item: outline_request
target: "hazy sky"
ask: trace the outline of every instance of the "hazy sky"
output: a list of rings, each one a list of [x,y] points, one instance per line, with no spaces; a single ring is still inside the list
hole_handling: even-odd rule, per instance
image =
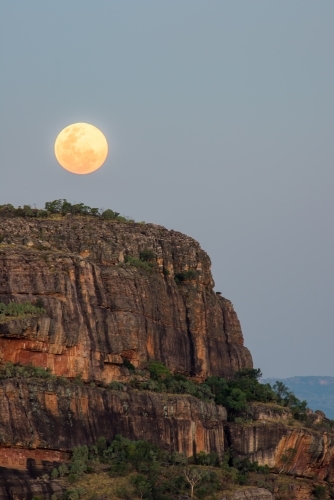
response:
[[[334,94],[334,0],[232,0],[228,1],[202,0],[72,0],[56,2],[41,0],[8,0],[2,3],[0,23],[1,51],[1,76],[0,80],[1,122],[0,203],[44,205],[45,201],[61,198],[116,210],[137,220],[157,223],[195,237],[211,257],[216,289],[233,302],[242,324],[245,340],[253,355],[255,366],[261,368],[265,376],[334,375],[333,351],[334,241],[333,222]],[[92,123],[104,132],[110,144],[110,154],[104,166],[95,173],[85,176],[71,174],[59,167],[53,153],[54,139],[63,127],[77,121]]]

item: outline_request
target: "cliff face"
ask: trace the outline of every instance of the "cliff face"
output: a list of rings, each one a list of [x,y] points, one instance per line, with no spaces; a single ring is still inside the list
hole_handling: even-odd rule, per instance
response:
[[[2,219],[0,232],[3,240],[0,246],[0,302],[23,302],[41,299],[47,312],[46,316],[14,319],[0,325],[0,360],[34,364],[50,368],[54,374],[72,377],[81,372],[84,380],[109,381],[126,377],[129,373],[123,366],[123,359],[127,357],[136,367],[148,359],[159,359],[172,370],[202,379],[210,375],[230,376],[236,370],[252,366],[251,353],[244,347],[240,324],[231,303],[213,292],[214,283],[210,271],[210,259],[196,241],[178,232],[168,231],[161,226],[107,222],[91,218],[67,217],[53,220]],[[140,254],[145,248],[154,252],[154,269],[125,264],[126,256],[135,257],[137,265]],[[197,272],[197,278],[176,284],[174,275],[191,269]]]
[[[135,391],[122,392],[55,381],[26,381],[18,379],[0,381],[1,416],[0,421],[0,467],[5,467],[23,470],[34,468],[39,469],[50,467],[55,462],[68,461],[70,449],[83,444],[93,445],[101,435],[111,440],[119,433],[133,440],[144,439],[173,451],[183,452],[188,456],[200,451],[216,452],[221,456],[224,449],[224,431],[223,424],[226,419],[226,410],[214,404],[204,402],[190,396],[151,393]]]
[[[307,428],[302,426],[298,427],[288,426],[288,420],[289,414],[288,410],[283,412],[275,412],[274,408],[264,405],[256,405],[253,414],[254,422],[244,425],[233,423],[227,423],[225,429],[227,446],[232,446],[236,455],[242,458],[248,457],[252,461],[256,461],[261,465],[266,465],[280,473],[313,479],[334,481],[334,434]]]
[[[128,379],[130,375],[123,361],[128,360],[137,367],[151,359],[161,360],[171,370],[202,379],[212,374],[230,376],[235,370],[252,366],[251,353],[244,347],[240,325],[231,302],[214,294],[209,257],[194,240],[174,231],[168,231],[160,226],[106,222],[96,219],[67,217],[51,220],[0,219],[0,303],[42,301],[46,311],[44,315],[2,319],[0,323],[0,361],[48,367],[55,375],[73,378],[80,373],[85,382],[105,382]],[[47,380],[8,379],[0,382],[0,443],[1,491],[21,492],[23,498],[31,497],[29,488],[48,488],[45,484],[30,483],[27,479],[36,472],[52,468],[54,463],[67,460],[69,451],[75,446],[95,443],[99,436],[112,438],[118,433],[133,439],[146,439],[161,446],[190,455],[199,451],[223,453],[225,409],[189,396],[156,394],[135,391],[117,392],[88,385],[80,386]],[[175,283],[175,275],[190,270],[196,271],[194,279]],[[138,259],[145,249],[154,253],[151,267]],[[2,493],[4,498],[12,498],[13,493]],[[131,264],[126,263],[127,256],[133,259]]]
[[[289,426],[290,412],[270,405],[254,405],[251,412],[252,424],[226,423],[226,412],[223,407],[204,402],[187,395],[158,394],[133,390],[115,391],[95,386],[94,382],[106,384],[113,380],[128,380],[131,376],[124,360],[140,368],[148,359],[160,360],[172,371],[202,380],[211,375],[228,377],[238,370],[252,366],[251,354],[244,346],[240,324],[230,301],[214,293],[209,258],[196,241],[182,234],[154,225],[115,223],[87,217],[65,217],[45,220],[0,219],[0,302],[43,302],[45,315],[0,318],[0,362],[29,363],[49,369],[56,375],[72,379],[81,373],[84,385],[64,380],[12,378],[0,381],[0,498],[31,498],[36,491],[47,496],[58,487],[41,478],[34,482],[29,479],[69,458],[69,451],[75,446],[94,443],[101,435],[111,439],[118,433],[132,439],[143,439],[190,456],[200,451],[222,453],[225,445],[232,446],[235,454],[269,465],[276,471],[309,478],[334,480],[334,435]],[[145,250],[151,252],[150,263],[140,258]],[[301,490],[295,498],[312,498]]]

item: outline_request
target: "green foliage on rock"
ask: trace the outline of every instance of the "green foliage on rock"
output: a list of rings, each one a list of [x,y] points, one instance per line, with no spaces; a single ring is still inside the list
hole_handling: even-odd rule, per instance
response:
[[[39,300],[34,306],[31,302],[19,303],[11,302],[7,304],[0,302],[0,323],[7,320],[9,318],[14,318],[18,317],[27,316],[41,315],[46,313],[46,310],[42,307],[43,303]]]
[[[123,391],[125,390],[125,386],[121,382],[115,381],[111,381],[107,386],[107,388],[112,390],[119,391]]]
[[[155,380],[159,380],[164,379],[171,377],[171,373],[166,366],[162,363],[156,360],[152,360],[148,362],[147,368],[149,372],[151,377]]]
[[[313,491],[313,494],[316,499],[323,500],[327,499],[327,489],[326,487],[321,485],[316,485]],[[331,497],[332,499],[332,496]]]
[[[174,278],[176,283],[179,284],[186,281],[192,281],[197,279],[199,274],[198,271],[194,270],[195,269],[191,269],[186,271],[185,271],[175,274]]]
[[[156,360],[152,360],[148,362],[146,367],[149,377],[143,380],[143,376],[137,377],[137,372],[134,370],[134,377],[130,382],[131,386],[136,389],[162,393],[188,394],[205,401],[214,401],[214,402],[227,408],[229,420],[242,419],[249,418],[248,415],[249,404],[253,402],[272,403],[288,407],[292,412],[294,418],[302,420],[306,414],[307,402],[298,400],[293,393],[288,392],[281,398],[269,384],[261,384],[259,380],[262,374],[260,369],[245,369],[236,373],[231,379],[227,379],[215,376],[207,378],[204,383],[198,383],[180,374],[176,373],[172,374],[168,368],[162,363]]]
[[[302,401],[297,398],[288,388],[284,383],[280,381],[275,381],[277,382],[273,385],[273,389],[277,397],[278,402],[283,406],[290,408],[294,417],[299,420],[306,420],[306,416],[307,402],[304,400]]]
[[[45,209],[33,208],[29,205],[20,206],[16,208],[11,204],[0,205],[0,217],[15,217],[38,218],[46,218],[52,215],[59,215],[64,216],[70,214],[74,215],[100,217],[105,220],[112,220],[122,222],[134,222],[134,220],[127,217],[123,217],[119,213],[109,209],[102,211],[98,208],[88,206],[83,203],[76,203],[72,204],[65,199],[58,199],[53,201],[45,202]]]
[[[144,270],[150,272],[156,267],[156,263],[154,262],[148,261],[144,258],[138,258],[130,255],[126,255],[124,259],[125,263],[131,266],[133,266]]]
[[[209,386],[205,383],[199,384],[180,374],[172,374],[164,364],[156,360],[152,360],[147,364],[147,368],[150,378],[143,381],[142,377],[138,378],[134,377],[130,383],[132,387],[141,390],[146,390],[161,393],[188,394],[202,400],[208,401],[213,400],[213,395],[210,390]]]
[[[139,257],[142,262],[150,262],[154,261],[155,257],[155,253],[151,250],[147,248],[140,252],[140,257]]]
[[[101,215],[103,219],[108,220],[116,220],[117,218],[120,214],[117,212],[112,211],[114,210],[108,209],[104,211],[103,211]]]
[[[39,366],[35,366],[30,363],[26,366],[18,364],[14,364],[10,362],[0,366],[0,379],[19,378],[43,378],[41,379],[54,378],[50,370]]]

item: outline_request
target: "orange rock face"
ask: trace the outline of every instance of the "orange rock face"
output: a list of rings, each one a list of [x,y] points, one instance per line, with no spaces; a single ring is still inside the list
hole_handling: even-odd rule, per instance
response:
[[[251,353],[244,347],[240,324],[230,302],[214,293],[209,257],[192,238],[159,226],[108,222],[92,219],[66,217],[60,220],[47,220],[1,219],[1,232],[4,239],[0,247],[0,302],[23,302],[41,299],[47,312],[45,316],[14,319],[0,325],[0,362],[31,363],[50,368],[55,374],[73,378],[80,373],[85,381],[108,381],[126,378],[129,372],[123,367],[123,359],[127,358],[137,367],[149,359],[156,359],[163,362],[172,370],[202,379],[210,375],[228,376],[238,369],[252,366]],[[175,283],[174,275],[190,270],[197,271],[196,279]],[[141,252],[146,249],[153,251],[152,268],[139,260]],[[134,257],[140,266],[125,264],[126,256]]]
[[[218,453],[221,457],[224,450],[224,421],[226,421],[226,409],[213,403],[204,402],[187,395],[159,394],[135,391],[118,391],[66,383],[55,380],[35,380],[9,379],[0,381],[0,397],[1,405],[0,428],[1,443],[0,450],[0,466],[21,469],[27,468],[30,461],[34,461],[34,467],[42,466],[43,461],[67,461],[70,449],[83,444],[93,445],[101,435],[112,441],[116,434],[121,434],[135,440],[144,439],[171,450],[179,451],[189,456],[201,451]]]
[[[44,469],[45,463],[55,464],[55,466],[61,462],[65,462],[69,460],[70,454],[52,450],[30,449],[26,449],[7,447],[0,446],[0,467],[21,470],[25,471],[29,470],[29,463],[33,461],[35,469]]]
[[[239,457],[247,457],[261,465],[267,465],[278,473],[313,479],[334,481],[334,437],[332,433],[322,432],[301,427],[291,427],[287,425],[287,415],[286,410],[275,415],[275,410],[269,406],[266,413],[265,405],[256,405],[253,417],[259,417],[254,423],[246,425],[239,425],[235,423],[227,424],[225,430],[228,443]]]
[[[252,366],[252,357],[244,345],[240,324],[231,302],[215,293],[209,258],[196,241],[182,234],[149,224],[119,223],[86,217],[66,217],[45,220],[1,219],[0,270],[0,303],[43,301],[45,315],[0,319],[0,363],[34,364],[51,370],[53,374],[73,379],[80,374],[85,382],[109,383],[114,380],[129,380],[130,374],[123,361],[129,360],[136,367],[143,367],[148,360],[156,359],[164,363],[169,369],[200,381],[211,375],[228,377],[238,370]],[[307,429],[289,427],[290,412],[267,405],[254,405],[251,414],[253,422],[245,424],[228,423],[225,408],[184,395],[160,394],[132,390],[114,391],[87,383],[82,386],[62,380],[13,378],[0,381],[0,498],[32,498],[34,492],[48,499],[58,486],[40,480],[32,484],[29,478],[53,467],[54,463],[67,460],[71,449],[76,446],[95,443],[101,435],[112,440],[117,433],[132,439],[143,439],[190,456],[200,451],[223,453],[225,444],[232,446],[235,454],[268,465],[278,472],[319,480],[334,480],[334,437]],[[297,500],[311,499],[311,492],[302,485],[292,492]],[[144,249],[153,253],[148,263],[143,256]]]

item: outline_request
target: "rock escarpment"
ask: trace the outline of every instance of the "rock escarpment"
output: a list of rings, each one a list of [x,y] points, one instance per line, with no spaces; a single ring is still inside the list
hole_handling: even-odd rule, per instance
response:
[[[129,363],[140,369],[149,360],[159,360],[173,371],[202,382],[208,376],[230,377],[238,370],[252,367],[251,355],[244,345],[240,324],[231,302],[214,292],[209,258],[196,241],[177,232],[153,225],[104,221],[98,218],[69,217],[41,219],[0,218],[0,302],[37,303],[44,305],[45,313],[0,318],[0,363],[12,362],[49,368],[52,373],[64,379],[37,379],[9,378],[0,381],[0,498],[32,498],[36,492],[48,497],[60,485],[40,478],[32,483],[29,479],[51,470],[54,464],[68,460],[70,450],[75,446],[94,443],[102,435],[112,440],[118,433],[132,439],[144,439],[173,451],[184,452],[188,457],[201,451],[217,453],[221,457],[226,446],[233,448],[235,456],[269,465],[274,471],[319,480],[334,480],[334,438],[331,434],[289,425],[290,412],[274,405],[253,405],[249,423],[228,422],[225,408],[187,395],[161,394],[130,389],[114,391],[105,387],[111,381],[129,381]],[[270,493],[254,489],[236,493],[236,498],[270,498]],[[297,499],[312,498],[300,489]],[[80,375],[77,384],[72,380]]]
[[[133,440],[144,439],[170,450],[175,450],[190,456],[199,451],[215,452],[222,456],[224,448],[224,434],[223,423],[226,419],[226,411],[223,407],[185,395],[159,394],[135,391],[114,391],[108,389],[71,384],[54,380],[33,380],[12,379],[0,381],[1,416],[0,421],[0,466],[23,470],[27,469],[27,464],[40,470],[55,462],[68,461],[70,449],[83,444],[94,445],[101,435],[111,440],[119,433]]]
[[[235,455],[241,458],[249,458],[252,462],[256,461],[261,465],[267,465],[278,473],[313,479],[325,480],[334,482],[334,434],[325,430],[308,428],[297,422],[290,426],[291,418],[287,409],[283,410],[279,407],[275,412],[275,407],[271,405],[254,405],[253,417],[254,421],[243,425],[232,422],[228,423],[225,428],[226,445],[233,448]]]
[[[93,218],[65,217],[53,220],[1,219],[0,272],[0,302],[21,302],[41,299],[47,312],[45,316],[15,319],[0,325],[0,361],[30,363],[49,368],[54,374],[73,377],[80,373],[85,381],[109,381],[126,377],[128,373],[123,364],[125,357],[137,367],[150,358],[160,360],[173,370],[202,380],[209,375],[230,376],[237,370],[252,366],[251,354],[244,346],[240,324],[231,303],[214,292],[209,257],[193,239],[174,231],[168,231],[161,226],[108,222]],[[176,284],[174,276],[190,270],[195,271],[195,278]],[[147,249],[154,254],[150,267],[139,260],[140,254]],[[132,264],[125,262],[127,258],[132,257]]]
[[[66,461],[73,446],[94,443],[100,435],[113,438],[118,432],[132,439],[146,439],[161,446],[191,455],[199,451],[223,453],[225,409],[189,396],[157,394],[134,391],[117,392],[94,386],[117,380],[127,380],[131,377],[125,361],[139,368],[150,359],[160,360],[172,370],[203,381],[208,375],[230,376],[237,370],[252,366],[251,354],[244,346],[240,324],[231,303],[214,292],[209,257],[192,238],[159,226],[110,222],[92,218],[62,217],[48,220],[1,219],[0,270],[0,302],[33,303],[37,300],[46,310],[45,314],[1,319],[0,324],[0,361],[34,365],[50,369],[53,374],[72,379],[80,374],[85,385],[79,386],[47,380],[33,381],[18,379],[3,380],[0,385],[0,464],[3,481],[22,483],[23,498],[29,497],[30,485],[25,483],[27,472],[50,470],[55,462]],[[143,251],[150,251],[150,263],[140,258]],[[177,275],[182,277],[178,284],[175,279]],[[2,498],[11,498],[13,492]],[[42,492],[45,485],[39,485]]]

